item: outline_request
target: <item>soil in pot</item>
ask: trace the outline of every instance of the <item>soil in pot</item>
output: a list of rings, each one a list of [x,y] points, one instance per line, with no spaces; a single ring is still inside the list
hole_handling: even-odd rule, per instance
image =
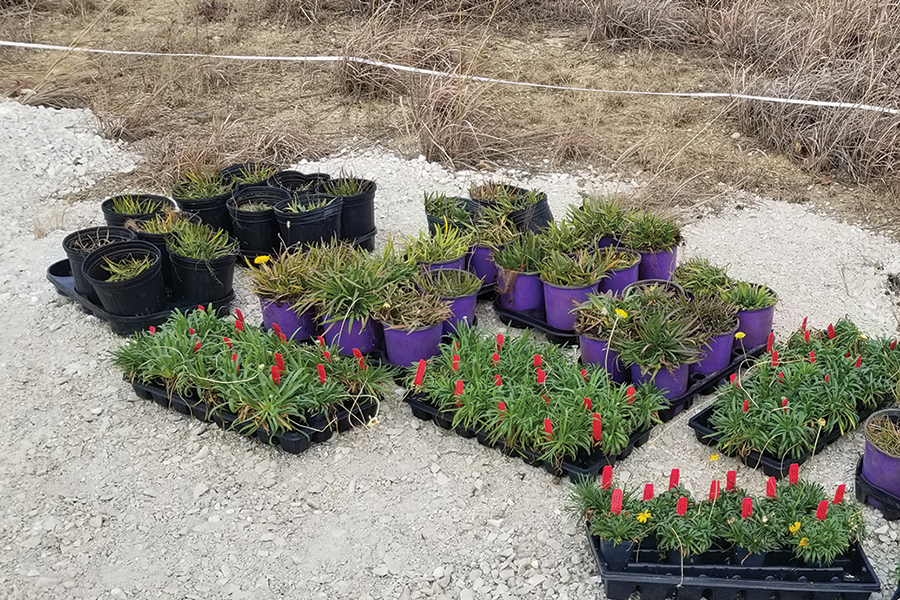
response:
[[[135,240],[137,236],[134,231],[121,227],[94,227],[76,231],[66,236],[63,240],[62,245],[69,261],[75,284],[75,290],[80,294],[88,297],[94,304],[99,304],[99,300],[83,273],[82,266],[85,259],[90,253],[101,247],[112,243]]]
[[[172,270],[173,298],[174,302],[194,305],[203,304],[226,297],[232,293],[233,287],[233,276],[237,255],[233,254],[209,260],[204,260],[185,257],[174,253],[170,253],[170,258]]]
[[[133,240],[111,244],[100,248],[84,258],[83,273],[96,293],[104,310],[111,314],[121,316],[135,316],[153,314],[164,310],[167,302],[166,291],[161,270],[161,256],[157,247],[147,242]]]
[[[866,441],[861,474],[868,482],[895,497],[900,499],[900,408],[888,408],[874,412],[867,420],[865,425]]]
[[[316,332],[314,315],[312,309],[299,313],[288,303],[275,302],[264,298],[260,298],[263,321],[267,330],[273,329],[273,324],[277,324],[287,338],[297,340],[312,338]]]
[[[282,241],[285,247],[290,247],[297,244],[308,245],[341,237],[341,224],[342,202],[341,198],[335,198],[319,195],[308,195],[306,196],[296,196],[292,199],[277,203],[274,210],[280,232]]]
[[[131,194],[115,196],[108,198],[101,203],[101,210],[107,225],[114,227],[123,227],[128,220],[141,221],[152,218],[168,209],[174,209],[175,205],[171,199],[162,196],[150,194]]]
[[[385,347],[389,362],[395,365],[407,367],[417,364],[422,359],[430,359],[438,354],[443,330],[443,323],[438,323],[432,326],[413,330],[399,329],[391,329],[388,325],[384,324]]]
[[[498,273],[498,283],[499,302],[502,307],[512,311],[522,312],[544,308],[544,286],[538,273],[522,273],[499,268]]]
[[[291,195],[288,191],[266,186],[248,186],[235,193],[234,197],[226,203],[233,222],[233,228],[242,252],[252,255],[271,254],[277,253],[280,244],[278,223],[273,207],[280,202],[291,200]]]
[[[595,283],[587,286],[557,286],[542,280],[546,321],[550,326],[560,330],[569,331],[574,330],[576,315],[571,311],[576,305],[585,302],[589,294],[597,294],[599,284]]]

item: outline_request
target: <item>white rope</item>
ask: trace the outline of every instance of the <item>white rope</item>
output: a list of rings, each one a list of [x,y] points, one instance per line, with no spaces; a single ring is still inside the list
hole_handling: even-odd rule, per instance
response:
[[[799,105],[871,111],[900,116],[900,109],[857,103],[809,100],[717,92],[663,92],[619,90],[552,85],[501,79],[423,69],[357,57],[329,56],[266,56],[147,52],[115,50],[8,41],[0,39],[0,46],[14,47],[30,49],[117,55],[215,59],[222,60],[248,61],[309,62],[333,62],[346,61],[386,68],[397,71],[473,81],[553,90],[598,93],[649,96],[662,96],[688,98],[711,98],[740,99]]]

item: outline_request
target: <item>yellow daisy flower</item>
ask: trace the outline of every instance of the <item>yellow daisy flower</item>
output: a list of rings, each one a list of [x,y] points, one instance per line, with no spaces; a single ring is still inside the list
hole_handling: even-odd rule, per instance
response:
[[[712,461],[717,461],[719,458],[719,454],[715,453],[713,454],[711,454],[709,458]]]
[[[623,319],[627,319],[628,317],[628,313],[624,310],[620,308],[616,308],[618,309],[615,309],[616,314]]]
[[[636,517],[639,523],[645,523],[649,520],[651,519],[652,515],[649,511],[645,510],[637,515]]]
[[[803,538],[802,537],[798,543],[798,546],[805,547],[805,546],[809,546],[809,542],[808,538]]]
[[[739,331],[734,335],[735,339],[742,339],[745,337],[745,333],[740,331]]]
[[[271,260],[271,257],[267,255],[261,255],[254,258],[254,264],[263,264]]]
[[[792,534],[795,534],[799,531],[801,527],[801,523],[798,521],[792,524],[789,528],[789,529]]]

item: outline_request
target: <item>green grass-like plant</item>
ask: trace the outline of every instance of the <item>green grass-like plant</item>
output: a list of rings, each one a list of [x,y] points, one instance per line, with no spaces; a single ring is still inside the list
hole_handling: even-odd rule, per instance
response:
[[[596,241],[606,236],[618,239],[623,235],[628,223],[628,212],[613,198],[583,198],[581,208],[570,207],[567,212],[566,219],[570,222],[579,236],[587,236]]]
[[[322,187],[322,192],[328,195],[343,197],[355,196],[367,192],[373,188],[374,182],[356,177],[350,174],[342,173],[340,177],[323,182]]]
[[[416,276],[416,284],[420,289],[444,298],[458,298],[470,296],[480,291],[483,281],[472,273],[466,270],[452,269],[424,269]]]
[[[758,284],[754,284],[741,281],[736,281],[729,287],[721,292],[725,299],[735,304],[739,310],[753,310],[766,308],[777,304],[777,298],[773,291],[764,285]]]
[[[181,256],[198,260],[211,260],[224,257],[233,254],[237,251],[237,241],[231,239],[225,230],[215,230],[206,225],[187,222],[173,230],[166,240],[167,245],[170,251]]]
[[[118,214],[131,215],[144,215],[158,212],[167,207],[167,203],[156,199],[138,195],[121,195],[112,198],[111,209]]]
[[[592,285],[598,282],[604,275],[606,264],[600,259],[601,255],[583,250],[578,252],[572,257],[558,251],[547,253],[542,260],[540,272],[543,280],[552,285],[572,287]]]
[[[688,313],[693,317],[697,327],[699,336],[708,338],[734,331],[738,325],[737,308],[735,304],[724,299],[719,294],[703,293],[698,292],[687,304]]]
[[[696,320],[681,306],[675,303],[669,302],[656,305],[651,311],[646,307],[633,312],[628,320],[622,337],[618,337],[612,342],[623,364],[638,364],[643,373],[654,373],[662,369],[672,371],[680,365],[697,362],[701,357],[700,346],[705,340],[699,336],[696,325]]]
[[[675,270],[673,280],[689,293],[696,294],[719,294],[726,290],[731,284],[731,280],[728,275],[725,268],[714,265],[706,258],[695,257],[678,265]]]
[[[114,260],[108,257],[104,257],[104,263],[102,267],[109,275],[106,281],[111,282],[119,282],[128,280],[138,276],[151,268],[155,262],[155,258],[146,254],[145,256],[137,257],[130,256],[119,260]]]
[[[573,254],[579,251],[589,249],[594,244],[594,236],[585,231],[577,228],[569,222],[564,220],[551,223],[540,232],[540,237],[544,251],[548,254],[556,253]]]
[[[277,172],[278,168],[274,166],[257,163],[252,163],[242,167],[236,175],[232,176],[232,181],[234,185],[243,185],[264,184],[266,180]]]
[[[176,182],[172,190],[172,197],[181,200],[199,200],[219,196],[233,190],[233,183],[225,183],[216,171],[210,170],[195,170],[183,173]]]
[[[868,422],[866,432],[868,437],[881,451],[894,456],[900,456],[900,420],[896,417],[890,415],[884,414],[875,417]]]
[[[236,206],[238,211],[245,212],[267,212],[273,210],[273,205],[263,202],[246,202],[242,204]]]
[[[458,259],[466,254],[474,243],[474,235],[468,231],[464,231],[449,225],[445,225],[436,229],[434,234],[430,235],[426,232],[420,231],[417,238],[407,238],[406,243],[406,254],[409,260],[418,263],[435,263]]]
[[[333,196],[305,196],[297,198],[289,202],[280,209],[284,212],[288,213],[297,214],[305,213],[324,208],[334,203],[337,197]]]
[[[641,252],[664,252],[672,250],[682,242],[680,226],[672,220],[651,212],[636,212],[629,214],[628,221],[621,240],[623,246]]]
[[[152,218],[139,221],[131,220],[125,221],[125,226],[136,231],[141,231],[146,233],[162,235],[171,233],[188,221],[184,213],[170,209],[166,209],[165,211],[156,215]]]
[[[436,294],[419,291],[410,284],[404,284],[386,293],[387,298],[374,314],[375,318],[380,321],[389,329],[398,329],[410,331],[434,326],[447,320],[451,315],[451,310],[449,304]]]
[[[472,215],[467,211],[465,202],[462,198],[450,197],[442,193],[434,192],[426,192],[424,195],[424,209],[427,215],[440,219],[445,219],[450,223],[470,223],[472,220]]]

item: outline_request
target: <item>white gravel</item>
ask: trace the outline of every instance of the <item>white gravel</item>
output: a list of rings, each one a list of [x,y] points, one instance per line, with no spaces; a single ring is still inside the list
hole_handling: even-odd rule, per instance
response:
[[[106,358],[122,339],[57,295],[43,275],[47,265],[63,256],[60,244],[65,232],[102,220],[98,199],[66,205],[66,194],[89,185],[104,174],[132,170],[135,156],[95,135],[90,113],[31,108],[0,101],[0,203],[4,211],[0,269],[0,399],[5,413],[0,425],[0,598],[549,598],[602,598],[583,534],[562,508],[567,488],[543,472],[415,419],[396,396],[385,403],[377,427],[342,435],[299,456],[291,456],[191,420],[136,398]],[[689,215],[684,255],[701,254],[730,265],[734,275],[770,284],[781,296],[775,326],[781,335],[808,314],[816,327],[847,313],[872,333],[896,331],[891,298],[885,294],[886,272],[898,272],[898,244],[793,205],[739,195],[717,213]],[[365,152],[349,152],[298,168],[336,173],[343,167],[378,181],[377,224],[381,233],[412,234],[426,223],[419,202],[424,190],[463,191],[476,173],[454,173],[420,160],[408,161],[375,148]],[[711,462],[711,450],[695,441],[685,414],[655,431],[650,442],[615,469],[621,481],[664,485],[671,467],[681,467],[684,482],[700,494],[727,470],[736,467],[743,484],[762,494],[765,476],[725,457]],[[558,218],[582,190],[631,190],[634,184],[589,171],[575,174],[494,173],[546,190]],[[855,461],[862,448],[862,434],[855,431],[825,451],[800,472],[832,488],[844,481],[851,489]],[[865,509],[872,537],[864,544],[884,581],[900,557],[900,523],[885,524],[877,511]],[[242,277],[236,306],[259,313]],[[59,227],[43,239],[32,239],[33,218]],[[485,326],[498,326],[484,305],[478,311]],[[889,598],[895,586],[886,582],[883,598]]]

